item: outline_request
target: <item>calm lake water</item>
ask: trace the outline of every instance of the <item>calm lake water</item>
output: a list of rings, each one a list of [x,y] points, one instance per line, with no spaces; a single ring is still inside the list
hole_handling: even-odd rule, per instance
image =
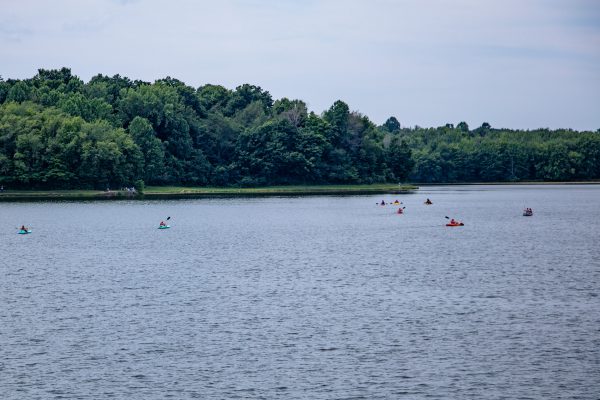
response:
[[[239,398],[262,399],[599,399],[600,387],[600,186],[474,186],[466,187],[426,187],[411,195],[179,200],[168,201],[0,203],[0,398],[5,399],[232,399]],[[382,199],[404,201],[405,215],[394,214],[398,207],[374,205]],[[462,228],[445,228],[446,215],[465,221]],[[24,223],[33,226],[32,235],[17,235],[17,227]],[[169,215],[172,229],[161,231],[156,226]],[[526,205],[536,213],[530,219],[521,215]],[[431,206],[422,205],[427,196],[435,203]]]

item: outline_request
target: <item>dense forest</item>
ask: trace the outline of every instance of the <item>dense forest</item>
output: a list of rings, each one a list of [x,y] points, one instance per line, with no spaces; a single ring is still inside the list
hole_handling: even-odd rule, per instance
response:
[[[308,111],[303,100],[275,99],[261,87],[245,84],[233,90],[210,84],[195,88],[169,77],[150,83],[119,76],[96,75],[86,84],[67,68],[57,70],[40,70],[33,78],[24,80],[0,79],[0,183],[11,188],[99,188],[148,184],[168,185],[254,186],[284,184],[406,182],[450,182],[600,179],[600,133],[542,129],[531,131],[495,129],[486,123],[472,130],[465,122],[434,128],[404,127],[392,116],[380,127],[339,100],[320,115]]]

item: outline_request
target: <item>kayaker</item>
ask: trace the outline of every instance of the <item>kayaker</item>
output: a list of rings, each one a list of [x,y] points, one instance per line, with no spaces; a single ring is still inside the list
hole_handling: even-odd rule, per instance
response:
[[[380,204],[381,206],[385,206],[386,204],[384,200],[382,200]]]
[[[450,222],[450,224],[454,225],[459,223],[452,218]]]
[[[20,229],[20,230],[25,231],[28,229],[23,225],[22,225]]]
[[[426,204],[431,205],[432,203],[428,197],[425,203]]]
[[[399,214],[403,214],[403,209],[401,208],[399,208],[397,212]]]
[[[161,221],[159,225],[160,226],[166,226],[166,225],[164,221]]]

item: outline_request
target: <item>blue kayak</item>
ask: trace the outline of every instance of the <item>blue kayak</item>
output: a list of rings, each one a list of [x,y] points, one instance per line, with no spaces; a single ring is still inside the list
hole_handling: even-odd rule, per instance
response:
[[[19,230],[18,234],[29,234],[33,231],[29,230]]]
[[[159,226],[158,229],[168,229],[171,227],[168,225],[162,225],[164,226]]]

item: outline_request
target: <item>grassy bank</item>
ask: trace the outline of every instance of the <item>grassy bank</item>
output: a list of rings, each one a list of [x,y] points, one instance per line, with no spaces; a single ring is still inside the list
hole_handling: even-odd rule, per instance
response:
[[[392,184],[375,184],[373,185],[322,185],[300,186],[276,186],[252,188],[210,187],[177,187],[173,186],[157,187],[151,186],[146,188],[143,196],[135,195],[129,192],[119,191],[69,190],[33,191],[23,190],[11,190],[0,193],[0,201],[37,200],[99,200],[122,199],[154,199],[241,196],[263,196],[332,195],[369,194],[399,193],[417,189],[417,186]]]

